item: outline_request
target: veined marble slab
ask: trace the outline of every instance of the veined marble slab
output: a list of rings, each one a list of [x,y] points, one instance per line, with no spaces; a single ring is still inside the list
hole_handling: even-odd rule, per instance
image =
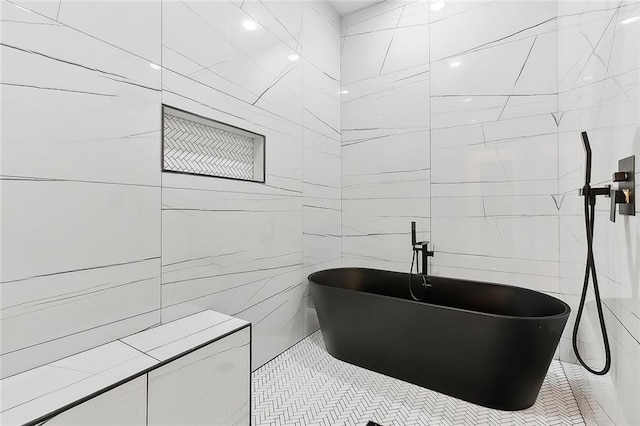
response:
[[[160,361],[164,361],[178,355],[249,325],[249,322],[213,311],[208,310],[163,325],[122,339],[123,342],[135,348]]]

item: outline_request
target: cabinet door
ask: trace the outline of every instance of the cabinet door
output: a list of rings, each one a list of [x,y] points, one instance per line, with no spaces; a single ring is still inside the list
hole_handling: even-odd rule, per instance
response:
[[[149,373],[148,406],[148,425],[249,425],[250,363],[250,331],[247,327],[156,369]]]
[[[67,410],[52,418],[43,422],[47,426],[59,425],[70,426],[75,425],[82,426],[91,425],[120,426],[145,425],[146,421],[147,407],[146,402],[147,374],[125,383],[105,393]]]

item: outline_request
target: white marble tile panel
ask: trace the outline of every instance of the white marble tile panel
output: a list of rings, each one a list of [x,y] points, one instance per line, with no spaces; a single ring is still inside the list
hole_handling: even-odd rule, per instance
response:
[[[425,204],[428,203],[429,192],[430,174],[428,169],[424,168],[420,170],[412,170],[374,174],[343,177],[342,194],[343,200],[376,200],[411,199],[422,200]]]
[[[514,93],[521,94],[552,94],[557,92],[557,75],[558,71],[557,60],[557,36],[555,31],[534,37],[526,59],[519,74],[513,89]],[[548,2],[554,5],[555,2]]]
[[[303,153],[303,178],[304,180],[303,191],[305,198],[309,196],[327,198],[340,199],[341,177],[341,156],[335,153],[335,148],[340,146],[338,141],[305,129],[303,142],[304,146]]]
[[[304,89],[303,108],[303,124],[305,128],[320,134],[336,140],[340,140],[340,87],[339,82],[329,77],[309,63],[305,61],[303,72]]]
[[[150,259],[159,256],[160,242],[158,232],[160,228],[160,189],[150,187],[58,181],[54,180],[19,179],[2,181],[4,207],[3,212],[3,243],[5,250],[3,254],[3,282],[25,280],[34,277],[57,274],[81,269],[101,267]],[[63,243],[66,250],[59,250]]]
[[[468,182],[461,183],[436,181],[432,176],[432,183],[430,189],[432,197],[471,196],[501,196],[527,194],[530,195],[544,195],[555,194],[557,190],[557,181],[552,179],[524,181]]]
[[[441,11],[431,12],[431,23],[430,28],[432,40],[439,41],[432,44],[431,61],[437,61],[488,46],[492,47],[527,38],[555,30],[556,1],[482,2],[453,2],[447,1]],[[460,8],[454,11],[451,7]],[[435,0],[430,1],[435,4]]]
[[[435,254],[432,260],[431,270],[434,275],[489,282],[499,283],[518,286],[544,292],[557,297],[558,291],[558,262],[551,262],[527,259],[519,259],[504,257],[489,256],[481,254],[452,253],[445,251],[439,250],[438,238],[434,236],[434,243],[436,247]]]
[[[541,114],[528,117],[516,118],[486,123],[484,126],[486,141],[516,140],[529,137],[534,137],[538,135],[555,136],[557,129],[557,125],[551,113],[546,114]]]
[[[511,99],[506,96],[431,96],[430,101],[430,114],[432,133],[432,146],[453,146],[463,144],[471,144],[485,141],[482,123],[496,121],[502,116],[506,105]],[[469,133],[464,138],[457,137],[459,133]],[[456,137],[445,137],[450,134],[455,134]],[[467,141],[470,136],[471,140]]]
[[[495,218],[451,218],[441,217],[435,213],[432,220],[434,244],[437,243],[440,250],[452,253],[464,253],[497,257],[526,259],[557,262],[558,256],[557,242],[558,238],[557,225],[557,218],[544,216]]]
[[[274,88],[280,89],[295,73],[296,64],[286,57],[295,52],[259,23],[258,30],[248,32],[243,26],[243,22],[252,19],[249,15],[229,2],[169,2],[163,3],[163,43],[164,47],[163,66],[201,82],[206,85],[250,104],[254,104],[263,97],[271,94]],[[209,40],[204,45],[198,40]]]
[[[159,184],[157,157],[160,147],[159,100],[160,72],[151,68],[148,61],[72,29],[40,17],[34,21],[33,15],[4,1],[1,6],[7,22],[3,25],[3,117],[3,175],[25,176],[155,185]],[[38,125],[33,125],[34,116],[38,118]],[[75,49],[64,49],[71,44]]]
[[[428,169],[430,159],[429,146],[429,130],[422,130],[406,133],[400,133],[389,130],[373,130],[371,131],[343,131],[343,149],[342,153],[343,171],[344,175],[361,175],[381,173],[423,170]]]
[[[2,419],[4,424],[22,424],[35,419],[102,389],[154,365],[157,361],[120,342],[112,342],[103,346],[95,348],[56,362],[33,369],[25,373],[2,379],[3,406]]]
[[[424,65],[418,68],[381,76],[373,79],[345,85],[343,79],[342,90],[348,92],[341,95],[341,105],[343,141],[354,139],[348,134],[344,134],[345,130],[361,130],[374,131],[384,129],[388,129],[398,133],[428,128],[429,118],[429,106],[428,102],[429,84],[428,66]]]
[[[303,2],[303,19],[304,59],[310,63],[314,67],[322,72],[339,84],[340,70],[340,34],[339,30],[340,22],[340,18],[332,8],[323,2],[314,2]]]
[[[350,36],[344,39],[342,48],[341,61],[341,84],[344,85],[374,77],[381,75],[388,47],[393,40],[394,30],[384,30],[360,35]]]
[[[346,30],[344,36],[348,37],[386,30],[391,30],[397,28],[403,14],[404,7],[400,7],[384,12],[367,19],[363,19],[356,23],[346,25],[342,24],[344,29]],[[356,13],[354,15],[362,14],[362,12]]]
[[[56,20],[58,13],[60,2],[44,0],[15,0],[10,2],[5,0],[4,2],[7,6],[11,5],[11,6],[24,11],[31,12],[29,15],[25,14],[21,15],[24,17],[28,16],[34,18],[38,15],[43,15],[52,20]],[[9,9],[3,9],[3,15],[6,16],[7,10]]]
[[[197,314],[161,325],[152,329],[144,331],[122,339],[124,343],[160,361],[164,361],[222,336],[233,332],[249,324],[245,321],[216,312],[207,310]]]
[[[58,71],[59,67],[88,75],[95,74],[114,81],[137,84],[148,88],[159,89],[158,71],[149,66],[149,61],[144,59],[69,27],[41,17],[34,17],[32,12],[16,6],[5,0],[2,6],[3,19],[8,20],[3,27],[3,41],[4,47],[15,50],[23,49],[32,52],[41,65],[21,68],[23,72],[14,77],[35,85],[50,82],[52,78],[58,78],[60,82],[56,88],[65,89],[75,85],[75,89],[96,90],[96,80],[78,80],[73,72]],[[51,72],[45,73],[40,72],[44,65]],[[73,45],[74,49],[69,49],[68,45]]]
[[[462,183],[466,182],[509,181],[537,180],[541,181],[554,179],[557,174],[557,162],[556,158],[557,146],[555,134],[551,135],[511,140],[507,142],[466,147],[441,148],[432,152],[434,160],[432,164],[432,178],[434,182]],[[552,193],[556,192],[555,188]]]
[[[311,231],[305,233],[303,237],[304,247],[304,264],[306,269],[304,274],[305,276],[312,272],[318,270],[341,266],[341,236],[328,235],[325,233],[314,233]]]
[[[432,128],[430,135],[432,150],[476,145],[485,143],[485,137],[482,123],[475,123],[471,124],[442,128]],[[448,103],[446,102],[440,103],[438,98],[432,98],[432,106],[436,105],[439,109]],[[437,112],[435,112],[431,115],[434,126],[439,118],[436,118]],[[453,114],[458,114],[454,112]]]
[[[428,25],[429,21],[430,7],[429,2],[425,1],[416,1],[408,3],[404,6],[402,15],[399,22],[399,27],[406,27],[418,25]]]
[[[537,115],[556,113],[558,99],[557,95],[553,94],[551,95],[543,95],[511,96],[502,113],[501,118],[503,119],[522,118]]]
[[[57,21],[146,59],[156,64],[160,64],[161,0],[111,1],[102,1],[86,2],[71,0],[60,0],[58,4]]]
[[[147,411],[146,407],[147,387],[147,376],[143,375],[68,410],[46,421],[46,425],[58,425],[63,426],[76,425],[81,426],[89,424],[95,425],[114,426],[140,425],[146,423]]]
[[[150,372],[148,387],[148,425],[188,424],[249,425],[250,350],[250,330],[246,328]]]
[[[256,0],[244,1],[240,7],[245,13],[261,26],[265,28],[279,40],[291,49],[296,51],[302,46],[303,24],[303,2],[295,2],[278,0],[265,2]]]
[[[321,237],[340,238],[340,232],[341,215],[340,204],[340,200],[319,200],[309,199],[314,204],[305,204],[303,211],[304,217],[304,231],[305,235],[311,235]],[[340,254],[338,249],[337,255]]]
[[[381,74],[388,74],[403,70],[417,68],[429,62],[429,29],[427,25],[419,25],[406,28],[399,28],[394,31],[393,38],[388,48],[381,70]]]
[[[529,53],[532,48],[534,39],[524,39],[482,50],[461,54],[451,58],[435,61],[431,56],[431,94],[436,95],[498,95],[521,94],[546,94],[555,92],[555,88],[546,83],[547,77],[536,86],[530,86],[518,89],[517,85],[522,70],[527,66]],[[430,37],[433,38],[437,36],[432,32]],[[502,65],[496,68],[496,62]],[[549,55],[555,53],[551,51]]]

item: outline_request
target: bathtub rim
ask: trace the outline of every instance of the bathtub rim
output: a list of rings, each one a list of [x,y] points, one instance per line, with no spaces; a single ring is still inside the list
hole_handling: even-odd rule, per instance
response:
[[[385,295],[355,290],[347,288],[328,285],[320,283],[312,279],[312,276],[327,271],[344,270],[349,269],[364,270],[386,272],[409,275],[409,273],[405,272],[394,271],[363,267],[336,267],[313,272],[307,276],[308,281],[313,284],[334,289],[356,293],[361,293],[386,298],[405,303],[413,304],[418,303],[427,305],[434,308],[452,310],[479,315],[500,318],[519,320],[526,320],[555,319],[570,315],[571,309],[567,303],[558,298],[539,291],[513,285],[507,284],[456,278],[433,275],[427,275],[433,277],[464,281],[475,283],[508,288],[514,288],[518,291],[523,291],[540,295],[546,298],[551,298],[560,303],[564,308],[562,312],[554,315],[538,316],[519,316],[500,314],[495,314],[467,309],[435,304],[427,302],[421,302]]]

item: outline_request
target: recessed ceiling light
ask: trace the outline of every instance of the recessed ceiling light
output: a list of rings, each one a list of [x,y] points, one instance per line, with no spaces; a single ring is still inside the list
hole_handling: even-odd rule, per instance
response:
[[[299,55],[295,53],[293,53],[289,55],[288,58],[291,61],[297,61],[299,59]]]
[[[477,121],[475,120],[471,120],[472,123],[475,123]]]
[[[622,21],[621,22],[622,25],[625,25],[638,20],[639,18],[640,20],[640,16],[635,16],[633,17],[632,17],[625,19]]]
[[[432,11],[438,11],[444,8],[444,1],[435,1],[437,2],[432,3],[430,7]]]
[[[472,101],[472,98],[467,98],[462,101],[468,103]]]
[[[248,31],[253,31],[257,30],[258,26],[258,25],[255,21],[251,20],[245,20],[243,23],[243,27]]]
[[[154,63],[150,63],[150,66],[152,69],[159,70],[161,69],[161,66]]]
[[[349,90],[342,90],[341,89],[340,94],[348,94],[349,92]]]
[[[451,62],[449,65],[454,68],[460,66],[461,64],[461,62],[457,61],[453,61],[455,62]]]

